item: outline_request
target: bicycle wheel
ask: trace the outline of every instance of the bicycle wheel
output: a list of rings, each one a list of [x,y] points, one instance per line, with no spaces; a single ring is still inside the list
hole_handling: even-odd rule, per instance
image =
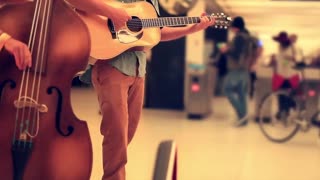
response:
[[[259,125],[261,130],[265,137],[274,142],[281,143],[285,142],[291,139],[299,130],[300,126],[297,122],[300,113],[297,107],[297,104],[295,100],[288,92],[284,91],[277,91],[266,95],[262,100],[260,104],[258,109]],[[282,99],[286,99],[288,111],[281,111],[280,108],[279,99],[278,101],[279,96],[282,96]],[[268,121],[265,120],[268,119]]]

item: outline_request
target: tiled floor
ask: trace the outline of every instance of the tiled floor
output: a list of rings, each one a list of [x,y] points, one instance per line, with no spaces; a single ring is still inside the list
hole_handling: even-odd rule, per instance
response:
[[[251,122],[247,127],[241,128],[236,128],[232,127],[233,112],[225,98],[213,98],[213,105],[214,113],[209,117],[203,120],[195,121],[187,120],[184,112],[176,111],[145,109],[136,135],[132,143],[129,147],[129,161],[127,165],[127,180],[152,180],[153,171],[155,163],[157,149],[160,142],[164,140],[171,139],[177,143],[178,151],[178,179],[181,180],[320,180],[320,140],[318,134],[318,130],[314,129],[307,133],[300,133],[290,141],[284,144],[276,144],[269,141],[264,137],[255,123]],[[102,138],[99,132],[100,118],[98,111],[98,107],[95,95],[92,89],[73,89],[72,94],[72,102],[75,112],[80,119],[85,119],[88,123],[91,134],[94,154],[93,153],[94,161],[91,180],[100,180],[102,175],[101,144]]]

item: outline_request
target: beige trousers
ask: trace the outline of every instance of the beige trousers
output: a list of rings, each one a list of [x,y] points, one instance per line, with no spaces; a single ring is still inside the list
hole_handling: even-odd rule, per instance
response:
[[[125,75],[105,61],[99,60],[94,66],[92,72],[92,79],[94,87],[98,97],[102,119],[100,131],[103,136],[103,142],[102,146],[103,150],[103,164],[104,174],[102,178],[104,180],[125,180],[125,166],[127,162],[127,147],[134,135],[138,125],[143,105],[144,85],[144,78],[140,77],[134,77]]]

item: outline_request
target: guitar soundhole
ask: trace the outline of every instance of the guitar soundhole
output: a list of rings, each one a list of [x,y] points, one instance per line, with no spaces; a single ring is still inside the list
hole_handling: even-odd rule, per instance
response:
[[[131,20],[127,22],[127,27],[130,31],[134,32],[138,32],[142,30],[143,27],[142,22],[138,17],[133,16]]]

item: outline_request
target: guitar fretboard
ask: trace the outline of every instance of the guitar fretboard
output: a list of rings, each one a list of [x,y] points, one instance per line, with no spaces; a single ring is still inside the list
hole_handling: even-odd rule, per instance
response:
[[[149,19],[143,19],[141,20],[143,28],[144,27],[156,27],[173,26],[179,26],[183,25],[199,23],[200,22],[200,18],[198,17],[161,17],[163,18]]]

